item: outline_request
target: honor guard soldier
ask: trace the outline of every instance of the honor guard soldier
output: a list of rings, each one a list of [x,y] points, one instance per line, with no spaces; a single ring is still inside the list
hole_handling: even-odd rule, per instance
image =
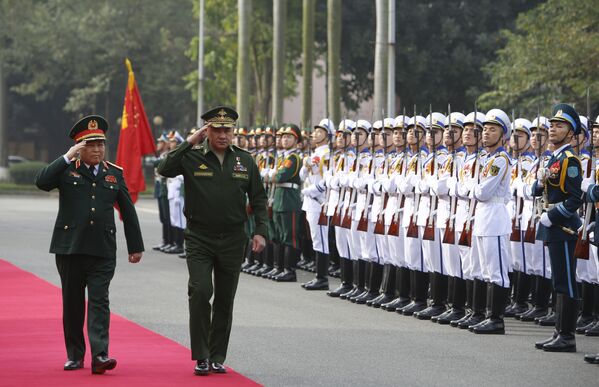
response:
[[[317,278],[324,280],[317,283],[311,281],[302,285],[306,290],[328,290],[329,245],[328,236],[328,224],[318,224],[323,204],[327,198],[324,177],[325,173],[332,167],[331,146],[332,137],[335,129],[332,121],[324,118],[314,129],[312,133],[312,146],[315,148],[311,157],[305,158],[301,170],[302,180],[307,181],[307,187],[302,190],[303,198],[302,208],[306,213],[307,220],[315,254],[316,270]],[[313,289],[312,285],[319,285]]]
[[[184,242],[184,230],[186,227],[186,220],[183,211],[184,192],[183,185],[184,184],[182,175],[167,178],[167,186],[169,205],[169,211],[172,234],[173,234],[173,247],[167,250],[165,248],[164,252],[168,254],[183,254],[184,250],[183,246]],[[185,140],[178,131],[171,131],[168,136],[170,146],[170,150],[173,150]]]
[[[503,318],[510,288],[510,280],[508,274],[508,265],[510,261],[509,244],[509,236],[511,232],[511,224],[507,205],[511,196],[510,191],[511,161],[502,144],[510,138],[510,121],[506,113],[499,109],[492,109],[485,115],[482,137],[482,141],[487,153],[480,179],[470,190],[472,196],[477,202],[476,212],[472,234],[476,241],[477,248],[484,279],[487,283],[487,309],[489,313],[486,319],[479,323],[468,328],[476,334],[505,334],[505,327]]]
[[[278,282],[296,282],[295,268],[300,254],[300,242],[301,238],[299,234],[300,226],[301,194],[300,196],[301,182],[299,175],[302,161],[296,146],[301,137],[299,128],[293,124],[285,126],[281,133],[282,162],[278,169],[271,172],[271,178],[275,185],[275,189],[273,205],[273,218],[279,241],[282,247],[283,271],[272,279]]]
[[[86,312],[85,297],[86,287],[88,294],[87,317],[88,336],[92,355],[91,371],[95,374],[101,374],[108,370],[114,369],[117,363],[115,359],[109,358],[108,348],[110,314],[109,305],[109,286],[116,267],[116,231],[113,206],[118,205],[122,216],[129,255],[129,262],[136,263],[140,261],[144,247],[137,215],[123,176],[122,168],[104,160],[107,123],[103,117],[94,115],[83,118],[74,125],[69,135],[76,143],[67,152],[39,172],[35,181],[37,187],[45,191],[59,189],[59,208],[49,252],[56,254],[56,264],[61,278],[63,306],[63,330],[68,359],[64,366],[65,370],[82,369],[86,350],[83,331]]]
[[[532,191],[535,196],[543,196],[544,200],[543,207],[545,211],[541,216],[538,235],[548,246],[552,270],[554,288],[557,294],[556,307],[556,328],[552,337],[547,340],[535,343],[535,348],[553,352],[576,352],[575,331],[578,309],[578,290],[576,286],[576,259],[573,254],[578,235],[577,230],[582,224],[577,212],[583,203],[581,190],[582,172],[580,161],[572,151],[570,143],[572,136],[577,136],[581,129],[579,114],[568,104],[559,104],[554,107],[549,132],[549,141],[555,148],[547,163],[548,167],[539,174],[539,179],[532,185]]]
[[[233,305],[246,243],[244,224],[247,220],[246,201],[247,197],[255,216],[256,226],[252,244],[253,251],[259,252],[264,248],[267,223],[266,196],[257,166],[248,152],[231,145],[232,131],[238,115],[231,107],[217,107],[201,115],[206,125],[168,154],[158,167],[159,173],[169,177],[183,175],[185,182],[185,212],[187,219],[186,239],[187,263],[189,273],[188,294],[190,317],[191,351],[192,359],[198,361],[193,372],[197,375],[206,375],[210,372],[225,373],[224,361],[226,357],[232,322]],[[214,294],[213,305],[209,302]]]
[[[153,250],[160,251],[167,250],[173,246],[173,241],[171,229],[167,189],[166,182],[167,179],[157,173],[157,166],[161,160],[165,157],[169,150],[168,137],[163,133],[157,140],[157,151],[159,155],[155,162],[155,180],[154,197],[157,199],[159,212],[159,219],[162,225],[162,243],[153,247]]]

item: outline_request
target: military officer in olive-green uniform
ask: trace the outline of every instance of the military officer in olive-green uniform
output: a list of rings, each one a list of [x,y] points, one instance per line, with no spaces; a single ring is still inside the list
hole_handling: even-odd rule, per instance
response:
[[[269,177],[275,184],[273,204],[273,217],[277,239],[284,248],[282,255],[283,271],[272,279],[278,282],[296,282],[295,268],[300,254],[300,242],[301,198],[300,192],[301,186],[301,181],[299,173],[302,164],[300,155],[296,145],[301,139],[300,128],[293,124],[283,126],[281,133],[281,145],[283,152],[281,164],[278,168],[271,171]]]
[[[113,206],[118,203],[122,215],[130,262],[135,263],[140,261],[144,247],[136,211],[127,189],[121,168],[104,160],[105,148],[105,133],[108,128],[107,122],[101,116],[89,116],[82,119],[71,129],[70,136],[76,143],[65,155],[60,157],[39,172],[36,178],[37,188],[47,191],[57,188],[59,192],[59,208],[49,252],[56,254],[56,263],[61,278],[63,305],[63,328],[68,359],[64,367],[65,371],[83,368],[85,349],[83,330],[85,315],[85,288],[88,292],[88,333],[92,356],[92,373],[103,373],[116,367],[116,360],[108,357],[110,311],[108,293],[110,282],[114,274],[116,263],[116,231]]]
[[[247,220],[246,203],[248,198],[255,217],[255,229],[252,244],[253,251],[259,252],[264,248],[267,222],[266,196],[257,167],[250,153],[231,144],[237,113],[229,107],[217,107],[205,113],[202,117],[206,124],[201,130],[190,136],[179,146],[168,154],[158,167],[158,172],[167,177],[184,175],[185,203],[184,212],[187,219],[185,237],[189,278],[188,289],[190,316],[190,328],[192,359],[198,361],[193,372],[197,375],[206,375],[210,372],[221,373],[227,372],[222,364],[226,357],[232,321],[233,304],[246,242],[244,224]],[[209,303],[214,291],[213,306]]]

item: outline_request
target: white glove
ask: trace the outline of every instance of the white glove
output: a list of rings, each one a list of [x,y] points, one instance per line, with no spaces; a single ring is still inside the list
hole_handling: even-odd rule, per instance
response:
[[[382,185],[380,181],[376,180],[371,180],[368,185],[368,191],[373,194],[377,196],[380,196],[381,194],[381,187]]]
[[[263,179],[268,175],[270,170],[269,168],[265,168],[260,171],[260,175]]]
[[[544,182],[549,175],[549,173],[547,169],[545,168],[541,168],[538,170],[537,179],[537,185],[541,187],[545,186],[544,185]]]
[[[418,181],[417,186],[421,193],[422,192],[428,192],[430,187],[430,180],[427,178],[423,178]]]
[[[394,178],[391,178],[384,181],[383,182],[383,189],[388,193],[393,193],[397,191],[397,188],[396,183]]]
[[[552,226],[552,223],[548,216],[549,215],[545,212],[541,215],[540,220],[541,224],[548,228]]]
[[[514,191],[518,192],[522,192],[522,188],[521,188],[524,183],[519,177],[512,182],[512,187],[511,185],[512,192]],[[521,195],[517,193],[518,196],[522,197]]]
[[[591,185],[595,183],[595,182],[594,178],[586,178],[582,180],[581,186],[581,190],[586,193]]]
[[[366,181],[362,178],[357,178],[352,181],[352,185],[354,189],[358,190],[358,191],[363,189],[366,184]]]
[[[324,170],[323,177],[324,179],[329,180],[333,175],[332,171],[328,170],[326,170],[325,172]]]
[[[350,175],[346,174],[344,174],[339,177],[339,185],[343,187],[348,187],[350,182]]]
[[[274,181],[274,177],[276,176],[277,172],[275,169],[271,169],[273,170],[269,170],[268,175],[268,176],[270,180],[270,181]]]
[[[328,183],[330,188],[335,190],[339,189],[340,185],[340,179],[338,175],[336,175],[331,177],[329,183]]]

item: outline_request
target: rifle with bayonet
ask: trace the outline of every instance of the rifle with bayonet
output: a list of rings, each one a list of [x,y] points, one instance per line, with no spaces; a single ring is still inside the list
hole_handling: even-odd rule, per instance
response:
[[[457,213],[457,201],[458,203],[457,192],[454,196],[450,196],[450,215],[446,222],[445,230],[443,236],[442,243],[451,244],[455,244],[455,221]],[[454,138],[454,131],[452,126],[450,106],[449,109],[448,122],[452,145],[452,154],[450,164],[450,175],[453,179],[457,179],[457,171],[458,169],[456,164],[457,162],[456,142],[457,142]]]
[[[400,235],[399,215],[401,210],[404,206],[405,200],[405,196],[398,190],[397,196],[397,201],[395,211],[388,229],[388,235],[396,236]],[[404,108],[402,119],[403,120],[402,127],[402,132],[404,147],[403,155],[397,155],[401,158],[400,161],[400,168],[399,172],[402,176],[404,180],[406,176],[407,165],[406,138],[407,130],[406,132],[405,110],[405,106]]]
[[[388,200],[388,196],[386,192],[382,190],[381,194],[382,196],[382,203],[380,211],[378,215],[374,230],[374,233],[380,235],[385,235],[385,228],[384,215]],[[387,134],[385,131],[384,117],[383,120],[383,126],[380,135],[382,136],[383,144],[383,150],[384,160],[382,172],[381,174],[384,176],[388,176],[389,167],[389,163],[387,149]]]
[[[367,189],[365,204],[360,218],[357,226],[357,230],[367,232],[368,228],[369,208],[372,200],[372,193]],[[369,174],[374,180],[376,166],[375,165],[375,145],[376,141],[374,128],[371,131],[371,156],[369,168]]]
[[[414,207],[406,233],[406,236],[412,238],[419,238],[419,232],[417,224],[417,217],[418,209],[420,201],[420,195],[415,185],[414,190]],[[418,182],[422,177],[422,165],[420,143],[421,137],[418,129],[418,125],[416,109],[416,105],[414,105],[414,134],[417,140],[417,156],[416,175],[418,178]]]
[[[432,194],[429,187],[430,206],[426,225],[424,230],[422,240],[435,241],[435,218],[438,207],[438,197]],[[435,133],[433,127],[433,118],[432,105],[429,105],[429,132],[432,139],[432,149],[431,170],[430,174],[433,179],[437,180],[438,176],[438,169],[436,158],[437,148],[436,150],[437,145],[435,142]]]
[[[512,231],[510,235],[510,241],[515,242],[521,242],[521,219],[524,205],[523,204],[523,199],[517,195],[517,190],[514,190],[513,195],[514,200],[515,204],[514,216],[512,219]],[[512,108],[512,117],[513,133],[515,145],[515,151],[517,155],[517,159],[516,168],[514,176],[515,180],[519,179],[522,171],[521,150],[519,146],[519,135],[516,131],[516,125],[514,117],[514,111]]]
[[[322,226],[328,225],[328,218],[327,214],[328,210],[328,204],[330,197],[331,192],[330,185],[327,185],[325,195],[325,199],[322,205],[321,210],[319,217],[318,224]],[[329,173],[333,173],[335,166],[334,154],[333,145],[333,140],[334,136],[332,134],[328,133],[329,140],[328,144],[329,150],[329,157],[327,165],[327,169]],[[324,177],[324,170],[323,172],[323,179]]]
[[[531,216],[528,222],[527,228],[524,237],[524,242],[532,244],[536,243],[536,223],[538,218],[537,214],[541,198],[539,197],[533,197]],[[536,153],[537,163],[535,173],[535,180],[537,180],[539,171],[543,166],[542,143],[542,137],[540,132],[541,128],[540,115],[540,111],[538,108],[537,121],[537,125],[535,134],[537,143]]]
[[[584,221],[581,230],[578,235],[578,239],[574,251],[574,258],[588,260],[589,258],[589,238],[588,227],[591,221],[591,217],[593,212],[593,202],[588,202],[584,207]],[[588,163],[585,177],[587,178],[595,176],[595,165],[596,161],[592,129],[592,124],[590,110],[589,89],[587,89],[587,124],[590,130],[591,128],[590,137],[590,147],[591,157]],[[583,198],[587,195],[583,192]]]
[[[461,246],[471,247],[472,243],[472,225],[475,214],[477,201],[472,197],[469,201],[469,211],[468,216],[464,224],[458,243]],[[478,128],[477,111],[477,106],[475,102],[474,125],[474,130],[476,146],[476,153],[475,160],[473,164],[471,175],[478,185],[479,182],[479,172],[480,154],[479,143],[480,129]]]

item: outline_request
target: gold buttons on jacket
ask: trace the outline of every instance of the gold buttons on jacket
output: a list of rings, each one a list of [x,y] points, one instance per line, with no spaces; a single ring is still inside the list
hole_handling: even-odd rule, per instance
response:
[[[92,186],[95,187],[96,185],[96,183],[92,183]]]
[[[91,211],[94,212],[95,212],[95,208],[91,208]]]
[[[94,200],[95,199],[95,195],[92,195],[91,198],[92,199]]]
[[[90,222],[90,225],[94,226],[92,225],[94,225],[94,221],[92,219]]]
[[[69,228],[68,225],[65,225],[64,228],[64,230],[67,230]]]

